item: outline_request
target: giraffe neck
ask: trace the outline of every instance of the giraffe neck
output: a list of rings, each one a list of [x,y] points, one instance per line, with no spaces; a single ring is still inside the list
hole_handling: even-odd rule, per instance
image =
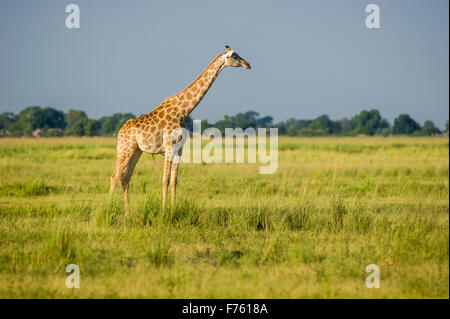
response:
[[[187,117],[194,109],[198,105],[217,77],[224,66],[224,62],[223,55],[221,54],[215,58],[195,80],[185,89],[174,96],[172,98],[176,100],[179,107],[179,113],[181,117]]]

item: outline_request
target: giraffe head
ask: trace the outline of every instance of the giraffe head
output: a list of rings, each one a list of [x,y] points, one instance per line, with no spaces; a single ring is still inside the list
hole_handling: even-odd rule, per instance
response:
[[[251,68],[250,64],[238,55],[237,52],[232,51],[228,45],[224,47],[228,50],[223,54],[225,61],[225,66],[239,67],[243,67],[246,69],[251,69]]]

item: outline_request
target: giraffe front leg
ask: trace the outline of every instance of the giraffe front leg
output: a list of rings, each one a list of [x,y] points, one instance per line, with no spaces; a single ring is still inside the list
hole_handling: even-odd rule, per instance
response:
[[[175,203],[176,189],[177,180],[178,168],[179,163],[174,161],[172,164],[171,171],[170,181],[171,187],[171,204],[173,207]]]
[[[182,148],[179,148],[174,155],[172,163],[170,180],[171,188],[171,204],[173,207],[175,203],[176,191],[177,179],[178,171],[178,167],[181,160],[182,152]]]
[[[125,216],[128,217],[129,215],[129,200],[128,195],[129,183],[124,184],[123,182],[123,192],[124,202]]]
[[[172,161],[172,151],[168,149],[165,153],[164,176],[163,174],[163,186],[162,203],[162,207],[164,211],[166,206],[167,190],[169,182],[171,166],[172,164],[171,159]]]

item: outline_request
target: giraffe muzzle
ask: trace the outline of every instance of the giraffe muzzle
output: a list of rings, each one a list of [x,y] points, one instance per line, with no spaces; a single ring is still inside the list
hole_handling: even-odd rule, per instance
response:
[[[251,69],[251,67],[249,63],[243,60],[242,59],[241,64],[245,69]]]

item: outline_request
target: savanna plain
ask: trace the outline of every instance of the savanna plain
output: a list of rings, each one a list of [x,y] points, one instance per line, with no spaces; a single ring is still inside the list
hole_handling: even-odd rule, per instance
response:
[[[108,199],[109,179],[114,167],[116,139],[109,138],[0,139],[0,298],[449,298],[449,137],[416,138],[408,137],[289,138],[279,137],[278,171],[271,175],[259,174],[259,164],[233,164],[181,163],[179,171],[176,205],[163,212],[161,206],[163,156],[143,155],[134,172],[130,190],[130,216],[125,218],[120,184],[112,198]],[[66,288],[67,264],[77,264],[80,268],[80,289]],[[374,263],[380,268],[380,288],[366,288],[366,267]]]

